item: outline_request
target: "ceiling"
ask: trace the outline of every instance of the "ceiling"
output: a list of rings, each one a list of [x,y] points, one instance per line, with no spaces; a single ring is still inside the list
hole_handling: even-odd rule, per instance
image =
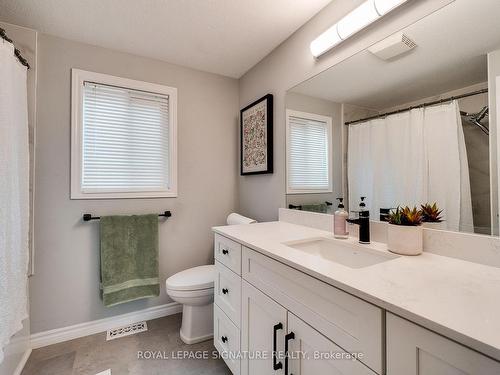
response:
[[[307,81],[293,88],[292,91],[341,103],[348,103],[378,110],[382,110],[468,86],[487,81],[487,52],[500,48],[500,36],[498,22],[500,11],[500,0],[475,0],[473,6],[471,0],[457,0],[405,29],[404,33],[417,43],[418,47],[392,61],[383,61],[367,51],[362,52]]]
[[[81,42],[166,61],[201,70],[238,78],[258,62],[332,0],[117,0],[0,0],[0,20],[6,22],[35,29],[41,32]]]

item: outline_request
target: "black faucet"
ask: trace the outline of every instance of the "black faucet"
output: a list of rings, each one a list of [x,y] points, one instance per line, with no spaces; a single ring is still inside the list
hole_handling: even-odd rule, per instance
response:
[[[370,222],[369,211],[365,209],[366,206],[364,202],[365,197],[361,197],[360,210],[358,213],[358,218],[354,219],[347,219],[348,223],[359,225],[359,243],[364,244],[370,244]]]

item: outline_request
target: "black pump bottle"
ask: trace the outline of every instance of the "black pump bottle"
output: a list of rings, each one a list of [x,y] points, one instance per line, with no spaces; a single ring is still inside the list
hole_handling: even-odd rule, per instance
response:
[[[348,219],[347,221],[351,223],[359,225],[359,243],[364,244],[370,244],[370,221],[369,212],[366,208],[366,205],[364,201],[366,197],[361,197],[361,201],[359,206],[358,219]]]

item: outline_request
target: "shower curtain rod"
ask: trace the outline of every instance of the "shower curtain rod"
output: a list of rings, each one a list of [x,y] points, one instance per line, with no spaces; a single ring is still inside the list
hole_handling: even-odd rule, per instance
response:
[[[30,66],[27,60],[22,56],[20,51],[16,48],[14,48],[14,53],[15,55],[18,59],[20,63],[28,69],[30,69]],[[0,37],[4,40],[8,42],[13,44],[13,42],[7,35],[4,29],[2,28],[0,28]]]
[[[476,91],[463,94],[430,102],[428,102],[418,105],[412,106],[398,110],[393,111],[356,120],[345,122],[345,125],[349,125],[367,121],[369,120],[376,119],[412,110],[412,109],[421,108],[434,105],[440,104],[451,101],[488,92],[488,89],[482,89]]]

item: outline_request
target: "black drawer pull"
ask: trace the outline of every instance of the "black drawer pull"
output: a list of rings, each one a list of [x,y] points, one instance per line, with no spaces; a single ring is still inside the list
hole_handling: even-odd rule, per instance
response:
[[[223,294],[228,294],[228,292],[229,292],[227,288],[223,288],[222,291]]]
[[[295,339],[295,335],[294,332],[290,332],[289,334],[285,335],[285,375],[289,375],[288,372],[288,361],[289,357],[288,350],[289,347],[288,346],[289,340]]]
[[[223,249],[222,252],[225,256],[226,255],[230,252],[226,249]]]
[[[272,352],[273,359],[273,370],[278,370],[282,368],[282,364],[281,362],[277,362],[277,331],[283,329],[283,327],[282,323],[279,323],[273,326],[273,354]]]
[[[225,343],[229,340],[228,339],[226,336],[222,336],[221,339],[223,343]]]

